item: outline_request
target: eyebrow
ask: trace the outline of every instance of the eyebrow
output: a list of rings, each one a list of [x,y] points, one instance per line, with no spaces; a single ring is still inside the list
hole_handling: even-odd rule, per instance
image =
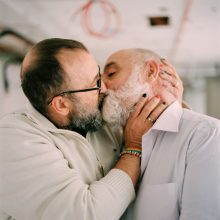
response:
[[[104,68],[104,71],[113,65],[117,65],[116,66],[118,65],[114,62],[109,62],[111,63],[106,64]]]

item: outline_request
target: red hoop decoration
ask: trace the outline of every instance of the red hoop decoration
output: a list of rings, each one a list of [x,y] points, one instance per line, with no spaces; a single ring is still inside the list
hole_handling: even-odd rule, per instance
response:
[[[90,0],[78,10],[74,13],[75,16],[79,14],[80,13],[82,14],[81,19],[81,23],[83,28],[85,32],[93,36],[100,38],[108,38],[113,36],[119,32],[121,24],[121,20],[120,15],[116,8],[113,4],[106,0]],[[100,5],[100,9],[102,9],[104,13],[103,24],[100,31],[95,30],[92,20],[92,8],[94,7],[95,3]],[[113,18],[115,21],[115,25],[113,28],[111,27]]]

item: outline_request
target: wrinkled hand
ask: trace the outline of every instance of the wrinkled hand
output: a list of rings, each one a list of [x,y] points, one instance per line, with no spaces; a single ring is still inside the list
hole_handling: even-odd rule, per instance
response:
[[[184,90],[182,82],[180,78],[176,72],[174,67],[165,59],[161,59],[161,63],[160,67],[161,71],[160,72],[160,76],[162,80],[162,86],[170,93],[181,103],[182,103],[183,94],[183,90]]]
[[[130,115],[126,124],[124,132],[125,144],[125,148],[131,146],[137,147],[141,147],[142,137],[153,125],[153,124],[164,110],[167,106],[166,103],[161,103],[160,97],[153,97],[150,101],[146,101],[146,97],[141,97],[141,98],[137,104],[136,103],[134,111],[130,114]]]

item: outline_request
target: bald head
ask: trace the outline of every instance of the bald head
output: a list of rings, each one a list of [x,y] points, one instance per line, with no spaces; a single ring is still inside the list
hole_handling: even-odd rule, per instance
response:
[[[156,53],[153,51],[146,49],[136,48],[133,48],[129,49],[125,49],[117,51],[110,55],[106,62],[106,66],[107,65],[111,62],[116,62],[117,59],[122,59],[127,63],[131,63],[129,64],[134,65],[137,63],[142,64],[140,63],[144,63],[149,60],[153,59],[157,61],[160,61],[161,57]]]
[[[146,63],[151,60],[154,60],[160,62],[160,56],[154,52],[146,49],[133,48],[131,49],[126,49],[120,50],[112,54],[107,60],[105,66],[103,75],[104,81],[107,87],[107,88],[114,89],[118,89],[126,82],[133,72],[138,73],[142,72],[146,66]]]
[[[33,48],[35,47],[31,48],[25,56],[23,61],[22,63],[20,76],[22,81],[24,77],[26,72],[28,72],[28,68],[29,69],[36,64],[37,60],[37,51]]]

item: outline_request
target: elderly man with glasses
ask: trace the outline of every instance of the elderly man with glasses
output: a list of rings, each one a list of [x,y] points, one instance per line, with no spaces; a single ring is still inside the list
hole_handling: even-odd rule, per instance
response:
[[[157,118],[166,107],[157,96],[146,103],[146,93],[139,100],[125,127],[124,140],[121,139],[121,132],[106,125],[98,132],[94,132],[103,126],[103,121],[100,109],[107,89],[101,78],[100,69],[95,60],[82,43],[73,40],[59,39],[49,39],[39,42],[26,55],[22,65],[21,74],[22,89],[30,102],[29,106],[23,110],[3,117],[0,122],[0,149],[1,153],[0,162],[0,219],[35,220],[60,220],[119,219],[127,207],[134,198],[135,194],[134,186],[136,185],[140,172],[141,142],[142,135],[151,128],[152,124],[147,118],[152,111]],[[122,141],[125,147],[125,151],[119,157]]]

